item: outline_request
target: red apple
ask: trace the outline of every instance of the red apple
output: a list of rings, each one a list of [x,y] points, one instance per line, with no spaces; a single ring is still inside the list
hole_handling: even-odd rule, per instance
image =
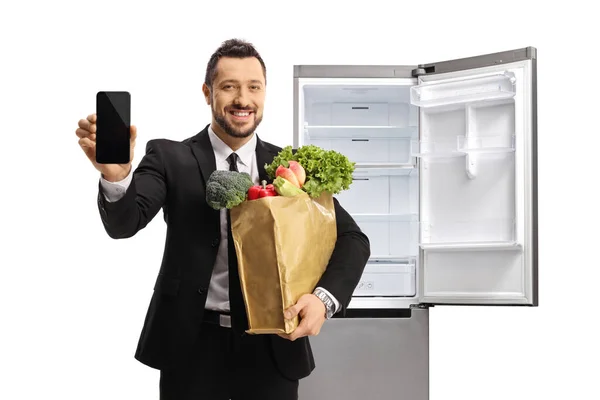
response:
[[[295,186],[299,188],[301,187],[301,186],[296,176],[290,169],[280,165],[277,169],[275,173],[276,177],[280,176],[283,178],[287,180]]]
[[[301,164],[300,164],[296,161],[288,161],[289,165],[289,169],[294,173],[301,187],[305,184],[306,174],[304,169]]]

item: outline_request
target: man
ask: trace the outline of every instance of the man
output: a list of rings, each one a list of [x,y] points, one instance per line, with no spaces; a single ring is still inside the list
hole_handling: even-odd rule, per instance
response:
[[[180,142],[163,139],[149,140],[146,152],[135,172],[130,165],[100,165],[95,162],[95,115],[82,119],[76,132],[82,149],[100,173],[98,204],[102,222],[109,236],[116,239],[131,237],[146,226],[162,208],[168,229],[163,260],[135,355],[137,360],[160,371],[160,399],[249,400],[280,400],[297,399],[299,380],[309,375],[315,366],[308,337],[318,334],[325,320],[335,313],[345,310],[370,255],[369,241],[346,211],[334,199],[338,237],[330,262],[314,293],[307,293],[285,313],[285,319],[300,315],[301,323],[291,335],[248,335],[243,332],[247,326],[235,256],[230,241],[227,211],[214,211],[205,203],[205,183],[214,169],[236,169],[250,174],[255,183],[267,178],[264,168],[281,149],[258,138],[255,131],[262,119],[266,85],[266,70],[263,60],[251,44],[238,40],[230,40],[223,43],[208,61],[203,92],[212,111],[212,122],[196,135]],[[137,133],[136,126],[131,125],[131,160],[133,156]]]

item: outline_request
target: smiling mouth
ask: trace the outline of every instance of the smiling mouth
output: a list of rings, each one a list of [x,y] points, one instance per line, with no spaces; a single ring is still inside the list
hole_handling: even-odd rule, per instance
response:
[[[232,110],[228,110],[229,114],[233,116],[235,120],[246,120],[250,118],[251,114],[253,114],[253,111],[249,110],[241,110],[236,109]]]

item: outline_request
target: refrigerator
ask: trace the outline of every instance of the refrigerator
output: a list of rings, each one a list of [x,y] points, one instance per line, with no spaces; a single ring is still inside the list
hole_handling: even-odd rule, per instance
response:
[[[343,153],[356,163],[351,189],[335,195],[369,238],[372,254],[345,315],[338,314],[325,323],[319,335],[310,338],[317,368],[300,383],[300,400],[367,399],[427,400],[429,396],[429,308],[436,306],[538,306],[537,163],[537,113],[536,48],[528,47],[464,58],[411,65],[295,65],[293,78],[294,108],[294,147],[312,144]]]

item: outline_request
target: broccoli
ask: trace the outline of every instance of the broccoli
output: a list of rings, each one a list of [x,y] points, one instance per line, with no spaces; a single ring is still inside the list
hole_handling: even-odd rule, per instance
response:
[[[249,189],[254,184],[249,174],[235,171],[216,170],[210,176],[206,186],[206,200],[209,206],[216,210],[224,208],[230,209],[240,204],[246,200],[246,196]]]

